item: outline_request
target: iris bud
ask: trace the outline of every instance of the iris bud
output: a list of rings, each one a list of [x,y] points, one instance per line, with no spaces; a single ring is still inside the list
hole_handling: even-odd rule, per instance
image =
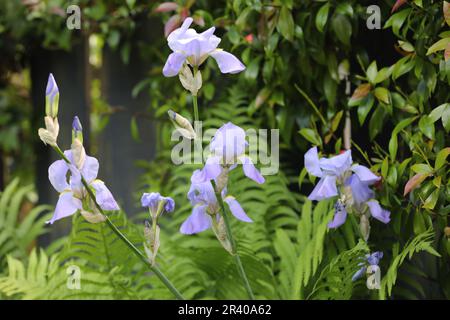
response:
[[[47,84],[46,89],[46,115],[50,117],[55,118],[57,117],[59,101],[59,90],[56,82],[52,74],[50,73],[49,75]]]

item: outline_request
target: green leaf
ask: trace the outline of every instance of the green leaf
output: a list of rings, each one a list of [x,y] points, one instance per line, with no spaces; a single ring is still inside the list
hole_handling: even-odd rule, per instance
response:
[[[396,156],[398,148],[398,141],[397,134],[394,134],[394,132],[391,136],[388,147],[389,149],[390,156],[393,162],[394,161],[395,161]]]
[[[413,171],[417,173],[426,174],[430,174],[434,171],[433,170],[428,164],[416,164],[411,167],[412,171]]]
[[[381,68],[383,69],[379,70],[374,80],[374,84],[380,83],[384,81],[388,78],[389,78],[392,73],[393,68]]]
[[[434,169],[437,171],[439,169],[446,163],[446,160],[448,156],[450,153],[450,147],[447,147],[438,152],[437,157],[436,155],[435,165]]]
[[[415,65],[415,61],[410,57],[412,56],[406,56],[396,62],[393,68],[392,75],[394,80],[407,73],[413,69]]]
[[[317,29],[321,32],[323,32],[325,26],[328,19],[328,16],[330,7],[330,3],[328,2],[322,6],[319,10],[316,16],[315,23]]]
[[[277,27],[279,31],[283,36],[285,38],[290,41],[293,41],[295,26],[291,11],[288,7],[284,6],[281,8],[280,15],[278,21]]]
[[[312,129],[308,128],[304,128],[299,131],[299,132],[304,138],[315,145],[319,146],[323,144],[322,143],[320,136]]]
[[[429,116],[423,116],[419,121],[419,128],[422,133],[427,137],[432,140],[434,140],[435,133],[435,129],[434,124],[432,120]]]
[[[376,89],[375,87],[374,93],[375,97],[381,102],[385,104],[391,104],[390,93],[386,88],[381,87],[377,87]]]
[[[369,94],[362,100],[357,110],[359,123],[362,125],[373,106],[375,100],[372,94]]]
[[[423,207],[423,208],[431,210],[433,210],[436,205],[437,201],[439,197],[439,189],[435,189],[425,201]]]
[[[445,50],[445,49],[450,42],[450,37],[442,39],[441,39],[432,45],[428,50],[426,54],[429,55],[438,51]]]
[[[377,136],[381,130],[383,126],[384,120],[386,113],[383,107],[379,106],[378,106],[372,116],[369,123],[369,136],[371,140]]]
[[[331,24],[332,24],[332,29],[333,29],[336,36],[340,42],[348,46],[350,45],[350,40],[352,33],[352,28],[351,24],[349,20],[346,16],[339,14],[338,14],[333,17]]]
[[[367,69],[366,74],[369,82],[373,84],[375,83],[375,80],[377,76],[378,72],[378,70],[376,61],[373,61],[369,66]]]

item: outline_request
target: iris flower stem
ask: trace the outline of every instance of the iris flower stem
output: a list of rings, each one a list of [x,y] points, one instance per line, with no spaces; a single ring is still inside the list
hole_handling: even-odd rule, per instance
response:
[[[196,123],[197,122],[199,121],[198,106],[198,99],[197,95],[194,95],[192,96],[193,100],[194,115],[194,119]]]
[[[82,175],[81,180],[87,192],[95,204],[100,213],[104,215],[106,219],[107,224],[112,230],[131,250],[135,255],[139,258],[150,268],[169,290],[173,293],[176,298],[180,300],[184,300],[184,297],[182,295],[174,286],[161,270],[155,266],[151,265],[146,256],[127,238],[109,218],[107,215],[105,215],[103,210],[97,202],[95,196],[93,192],[86,181]],[[70,164],[69,160],[58,146],[53,147],[66,163]]]
[[[220,206],[222,211],[222,215],[225,223],[227,236],[230,242],[231,248],[231,253],[233,257],[239,273],[243,280],[246,291],[251,300],[255,300],[255,298],[249,282],[241,261],[240,257],[237,251],[237,246],[232,234],[231,228],[231,224],[229,218],[228,213],[225,208],[223,200],[219,190],[218,189],[214,180],[211,180],[214,190],[215,194]]]

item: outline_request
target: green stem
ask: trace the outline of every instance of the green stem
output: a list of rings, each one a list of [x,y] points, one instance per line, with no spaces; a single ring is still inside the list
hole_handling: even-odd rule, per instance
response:
[[[193,95],[192,97],[193,101],[194,115],[194,119],[196,122],[199,121],[198,106],[198,99],[196,95]]]
[[[194,119],[195,121],[199,121],[198,104],[198,99],[197,95],[192,95],[193,101],[194,115]],[[198,67],[196,66],[194,66],[194,72],[193,74],[195,80],[196,76],[196,75],[198,71]]]
[[[105,215],[103,210],[97,202],[94,194],[92,190],[82,175],[81,180],[87,192],[95,204],[100,213],[104,215],[106,219],[107,224],[118,237],[130,248],[132,252],[146,264],[157,276],[169,290],[173,293],[176,298],[180,300],[184,300],[184,298],[178,290],[174,286],[166,276],[156,266],[152,266],[145,255],[125,236],[109,218],[107,215]],[[58,146],[55,146],[54,148],[64,161],[70,164],[69,160]]]
[[[215,181],[211,180],[215,193],[216,197],[218,201],[222,211],[222,215],[225,223],[227,236],[230,242],[231,248],[231,253],[234,258],[238,271],[240,275],[243,280],[246,291],[251,300],[255,299],[254,295],[247,277],[238,253],[237,252],[236,243],[233,237],[231,229],[231,225],[228,214],[225,208],[220,192],[217,188]]]

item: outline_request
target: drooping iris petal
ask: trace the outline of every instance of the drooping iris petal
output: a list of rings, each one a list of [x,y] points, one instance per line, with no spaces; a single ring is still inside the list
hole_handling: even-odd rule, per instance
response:
[[[93,157],[89,156],[86,156],[86,160],[85,161],[82,170],[81,168],[81,173],[86,181],[89,183],[96,179],[99,169],[99,163],[97,159]]]
[[[201,232],[210,228],[212,224],[212,220],[210,216],[206,212],[207,205],[203,205],[201,206],[195,206],[192,213],[183,223],[180,228],[180,232],[184,234],[193,234]]]
[[[222,171],[222,168],[220,164],[220,158],[218,157],[212,157],[208,158],[203,169],[199,170],[195,170],[191,178],[191,182],[196,184],[201,183],[209,182],[211,180],[215,179],[219,176]]]
[[[378,265],[380,260],[381,260],[383,256],[383,252],[379,251],[378,251],[371,254],[367,257],[367,260],[370,265]]]
[[[322,169],[326,171],[326,173],[332,174],[338,176],[340,176],[347,171],[350,167],[352,163],[351,150],[348,150],[343,153],[339,155],[329,158],[322,158],[319,160],[320,166]]]
[[[361,267],[352,277],[352,281],[355,281],[359,279],[363,276],[366,271],[366,267]]]
[[[238,219],[245,222],[253,222],[246,214],[245,212],[239,203],[235,198],[231,196],[227,196],[224,200],[228,205],[232,214]]]
[[[228,52],[218,49],[220,50],[215,50],[210,53],[210,56],[214,58],[218,64],[219,68],[222,73],[228,73],[235,74],[241,72],[245,69],[245,65],[236,57],[232,54]]]
[[[347,216],[347,212],[345,208],[341,202],[339,201],[337,201],[335,205],[335,212],[333,220],[328,225],[329,228],[337,228],[343,224],[345,223]]]
[[[244,174],[249,178],[260,184],[264,183],[265,181],[264,177],[261,174],[256,168],[250,158],[246,156],[242,156],[239,158],[242,163]]]
[[[390,222],[390,213],[389,211],[382,208],[376,200],[371,200],[367,202],[371,215],[376,219],[386,224]]]
[[[318,154],[317,147],[312,147],[305,153],[304,157],[304,161],[305,167],[310,174],[317,177],[322,177],[323,173],[320,167]]]
[[[365,202],[374,197],[374,192],[369,188],[368,183],[365,183],[360,180],[358,175],[354,174],[348,178],[346,182],[346,184],[350,186],[352,193],[353,200],[354,200],[357,205],[359,205]]]
[[[336,177],[331,175],[324,175],[320,180],[311,193],[308,197],[309,200],[315,200],[319,201],[325,199],[338,195],[338,193],[336,185]]]
[[[97,202],[103,210],[118,210],[120,209],[112,194],[108,188],[106,186],[103,181],[97,180],[96,180],[90,185],[95,189],[96,193],[95,196]]]
[[[380,179],[381,178],[374,174],[371,170],[364,166],[360,165],[352,165],[351,169],[358,177],[362,182],[364,182],[368,184],[372,184],[380,180]]]
[[[50,220],[47,223],[53,224],[56,221],[63,218],[74,214],[78,210],[82,208],[82,202],[78,199],[73,197],[73,192],[63,192],[60,196],[56,205],[54,214]]]
[[[186,59],[186,55],[182,53],[176,52],[172,52],[169,56],[163,68],[163,75],[166,77],[172,77],[177,75],[182,67],[184,62]]]
[[[175,203],[173,199],[169,197],[165,197],[163,198],[167,201],[166,202],[164,206],[164,211],[168,213],[171,212],[173,212],[175,208]]]
[[[63,160],[57,160],[51,164],[48,170],[48,174],[50,182],[55,189],[56,191],[60,192],[60,193],[69,188],[66,175],[69,169],[65,161]]]

